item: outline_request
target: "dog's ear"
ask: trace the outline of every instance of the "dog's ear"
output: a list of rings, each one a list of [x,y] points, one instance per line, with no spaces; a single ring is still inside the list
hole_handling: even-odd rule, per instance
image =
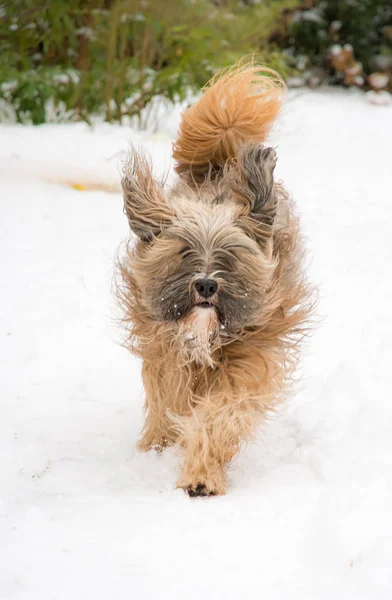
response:
[[[163,186],[153,178],[150,164],[146,157],[139,154],[135,151],[133,151],[123,171],[122,183],[124,203],[124,212],[128,219],[129,225],[132,230],[138,237],[144,241],[150,240],[161,232],[165,227],[169,225],[175,215],[169,208],[166,202]]]
[[[264,247],[268,239],[271,235],[277,208],[277,203],[274,191],[274,169],[277,161],[277,157],[274,149],[260,144],[247,144],[242,148],[235,163],[228,172],[228,182],[234,196],[239,203],[239,221],[246,229],[251,229],[260,245]]]

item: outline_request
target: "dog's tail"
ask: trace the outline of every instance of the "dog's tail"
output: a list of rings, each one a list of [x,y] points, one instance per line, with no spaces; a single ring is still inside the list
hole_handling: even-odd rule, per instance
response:
[[[183,113],[178,138],[173,147],[173,156],[177,163],[176,172],[180,175],[189,175],[196,182],[202,182],[208,172],[213,173],[219,172],[227,160],[235,157],[241,144],[248,141],[263,142],[279,112],[286,88],[282,78],[274,71],[268,68],[257,66],[248,62],[234,67],[215,76],[207,85],[201,98]]]

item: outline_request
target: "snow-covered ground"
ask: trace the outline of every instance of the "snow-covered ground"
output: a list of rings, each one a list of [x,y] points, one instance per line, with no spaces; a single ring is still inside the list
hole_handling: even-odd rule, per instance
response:
[[[142,392],[139,363],[120,346],[110,287],[116,249],[128,233],[120,195],[96,191],[79,191],[54,182],[79,183],[88,180],[118,187],[120,162],[129,142],[145,144],[152,150],[158,174],[170,167],[170,147],[179,119],[179,109],[163,115],[156,134],[102,124],[91,131],[84,125],[0,128],[0,242],[1,246],[0,307],[0,472],[0,597],[7,600],[152,599],[218,599],[383,600],[392,598],[392,347],[391,286],[392,243],[391,160],[392,107],[373,106],[359,93],[329,92],[301,92],[291,98],[270,142],[278,146],[278,171],[298,203],[311,257],[310,277],[320,285],[320,316],[324,319],[307,350],[302,388],[277,419],[267,422],[258,440],[233,462],[228,496],[194,500],[175,488],[177,456],[174,450],[143,456],[134,446],[142,423]]]

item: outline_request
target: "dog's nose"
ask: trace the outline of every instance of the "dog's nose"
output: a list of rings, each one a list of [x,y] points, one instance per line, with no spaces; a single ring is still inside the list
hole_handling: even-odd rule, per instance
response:
[[[201,278],[196,281],[195,286],[197,292],[201,296],[207,299],[211,297],[216,293],[218,286],[217,282],[213,279]]]

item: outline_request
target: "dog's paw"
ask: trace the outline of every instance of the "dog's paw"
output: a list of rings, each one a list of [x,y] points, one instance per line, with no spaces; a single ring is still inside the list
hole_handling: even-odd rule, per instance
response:
[[[142,437],[139,441],[137,445],[138,449],[143,452],[147,452],[151,450],[155,450],[156,452],[161,453],[166,447],[170,445],[169,439],[165,436],[159,437],[152,437],[148,435]]]
[[[200,497],[211,496],[218,495],[216,494],[218,493],[213,490],[209,491],[205,484],[202,484],[198,483],[200,484],[195,484],[195,486],[188,486],[185,491],[187,492],[190,497]]]
[[[177,483],[177,487],[182,489],[191,497],[200,497],[220,495],[224,495],[226,492],[226,484],[223,471],[217,469],[217,470],[208,475],[204,474],[198,474],[192,473],[184,474],[182,478]]]

